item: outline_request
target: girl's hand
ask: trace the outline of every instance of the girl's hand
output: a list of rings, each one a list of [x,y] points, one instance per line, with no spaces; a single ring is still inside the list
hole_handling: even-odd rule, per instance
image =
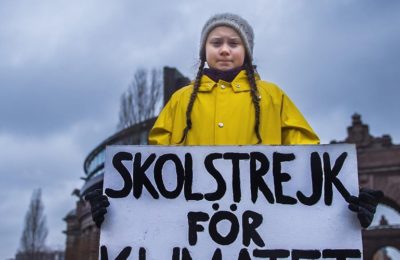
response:
[[[107,212],[107,208],[110,204],[108,200],[108,197],[102,194],[102,190],[101,189],[97,189],[91,192],[89,192],[85,197],[85,201],[89,201],[91,208],[91,212],[92,218],[98,228],[100,228],[103,221],[104,221],[104,217]]]
[[[351,196],[348,201],[349,203],[348,208],[353,211],[357,213],[358,218],[362,227],[365,228],[369,227],[372,222],[374,215],[376,211],[376,208],[384,194],[382,191],[377,190],[373,190],[366,188],[360,188],[360,192],[358,197]]]

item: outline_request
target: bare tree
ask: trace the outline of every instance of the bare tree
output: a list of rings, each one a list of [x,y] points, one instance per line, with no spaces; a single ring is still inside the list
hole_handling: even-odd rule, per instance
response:
[[[33,192],[28,210],[25,217],[25,223],[24,228],[21,239],[20,249],[21,253],[25,255],[29,259],[36,260],[40,258],[40,254],[45,248],[45,241],[48,234],[48,231],[46,223],[46,218],[44,214],[44,208],[43,204],[41,200],[41,189],[37,189],[33,191]]]
[[[150,71],[141,67],[140,69],[136,70],[134,74],[133,79],[128,88],[121,96],[120,110],[119,117],[118,129],[123,129],[148,119],[154,116],[161,101],[162,75],[161,70],[153,69]]]

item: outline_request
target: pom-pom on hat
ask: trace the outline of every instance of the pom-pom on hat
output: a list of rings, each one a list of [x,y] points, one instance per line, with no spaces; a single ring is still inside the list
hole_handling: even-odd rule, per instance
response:
[[[217,14],[209,18],[203,27],[201,34],[200,45],[200,57],[205,59],[205,46],[208,35],[213,29],[219,26],[225,26],[229,27],[233,29],[238,33],[242,40],[245,46],[246,54],[250,61],[254,60],[253,59],[254,35],[253,29],[247,21],[238,15],[230,13],[223,13],[221,14]]]

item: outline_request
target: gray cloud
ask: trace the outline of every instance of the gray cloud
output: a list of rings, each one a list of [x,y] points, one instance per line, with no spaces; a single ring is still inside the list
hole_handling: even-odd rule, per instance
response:
[[[399,64],[400,51],[397,47],[400,42],[400,32],[396,29],[400,23],[400,19],[397,14],[400,5],[392,0],[381,6],[377,3],[372,1],[365,1],[362,6],[359,1],[346,2],[340,1],[335,4],[321,1],[312,5],[300,4],[296,7],[291,8],[285,20],[271,21],[266,21],[264,27],[268,33],[263,35],[261,41],[266,43],[267,47],[259,56],[261,70],[265,70],[268,75],[285,89],[296,102],[310,121],[325,142],[338,137],[338,130],[344,133],[344,123],[348,124],[352,113],[357,112],[362,113],[374,129],[378,129],[378,135],[385,133],[390,129],[392,135],[398,140],[400,132],[396,131],[400,125],[387,118],[400,108],[396,101],[397,87],[400,77],[395,71]],[[341,120],[340,124],[336,121],[330,121],[335,124],[329,132],[323,123],[325,119],[340,114],[347,117],[345,121]],[[337,130],[338,124],[342,128]]]

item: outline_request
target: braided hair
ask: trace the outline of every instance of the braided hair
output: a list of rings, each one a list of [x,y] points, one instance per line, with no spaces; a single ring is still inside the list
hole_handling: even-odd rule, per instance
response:
[[[203,74],[203,70],[205,63],[205,58],[201,58],[200,63],[197,74],[195,80],[192,93],[191,94],[190,98],[186,112],[186,126],[183,131],[183,135],[179,143],[180,145],[186,139],[188,132],[192,127],[191,113],[192,111],[194,102],[197,96],[200,84],[201,78]]]
[[[259,104],[260,97],[259,97],[255,78],[255,74],[254,67],[250,60],[246,58],[244,64],[245,69],[247,74],[251,89],[250,93],[251,93],[252,102],[254,106],[255,110],[255,124],[254,128],[258,142],[259,145],[262,141],[259,130],[260,120],[260,102]],[[205,63],[205,57],[201,57],[200,63],[190,98],[186,112],[186,126],[183,131],[182,139],[178,142],[179,144],[183,143],[187,136],[188,132],[192,127],[191,113],[192,111],[194,102],[197,96],[204,67]]]
[[[251,62],[246,59],[245,64],[245,68],[248,78],[248,80],[250,84],[250,90],[253,106],[254,104],[255,112],[255,124],[254,128],[258,141],[257,145],[258,144],[262,143],[262,139],[260,135],[259,129],[260,121],[260,103],[259,103],[261,96],[259,96],[256,83],[255,76],[254,66]]]

